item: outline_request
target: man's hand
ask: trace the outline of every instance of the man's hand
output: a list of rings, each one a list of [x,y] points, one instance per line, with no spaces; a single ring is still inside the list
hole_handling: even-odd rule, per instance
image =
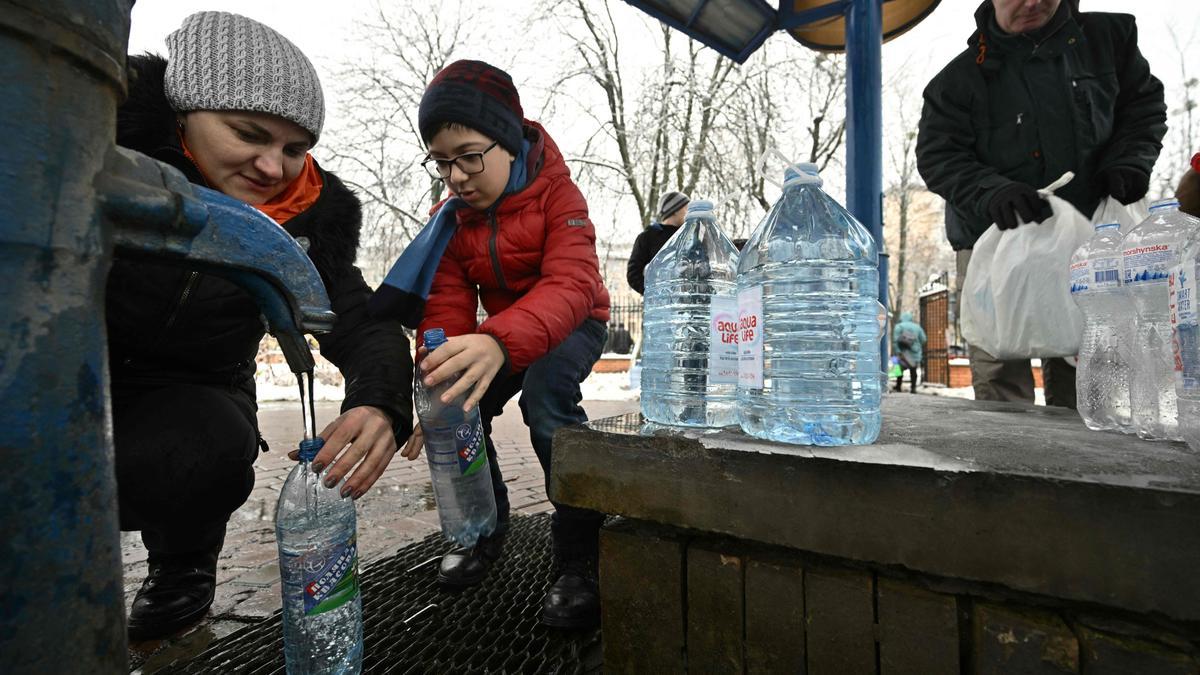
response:
[[[998,190],[989,202],[987,209],[990,219],[1002,230],[1014,229],[1022,223],[1041,223],[1053,214],[1050,204],[1039,195],[1035,189],[1022,183],[1014,182]]]
[[[1131,167],[1117,166],[1104,171],[1098,178],[1102,180],[1108,194],[1123,204],[1131,204],[1145,197],[1148,191],[1150,176],[1139,170]]]
[[[390,417],[380,409],[372,406],[359,406],[345,412],[325,427],[319,435],[326,443],[313,461],[314,472],[331,466],[323,481],[327,487],[335,487],[353,468],[353,472],[342,488],[341,495],[358,499],[373,485],[386,469],[397,449]],[[298,459],[298,449],[288,454],[291,459]]]
[[[426,353],[420,364],[424,386],[432,387],[459,372],[459,379],[441,397],[442,403],[447,403],[468,390],[472,391],[463,406],[464,411],[469,411],[479,402],[496,374],[505,363],[505,355],[497,340],[487,334],[471,334],[448,338],[446,343],[431,352]]]
[[[401,456],[410,461],[412,461],[418,458],[424,445],[423,431],[419,423],[415,425],[412,433],[401,452]]]

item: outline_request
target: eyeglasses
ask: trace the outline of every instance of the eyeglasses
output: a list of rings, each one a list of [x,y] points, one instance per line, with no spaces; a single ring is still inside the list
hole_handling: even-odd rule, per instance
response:
[[[485,170],[484,155],[499,144],[495,141],[482,151],[465,153],[449,159],[440,159],[427,156],[421,163],[422,167],[434,178],[445,179],[449,177],[454,166],[467,175],[479,174]]]

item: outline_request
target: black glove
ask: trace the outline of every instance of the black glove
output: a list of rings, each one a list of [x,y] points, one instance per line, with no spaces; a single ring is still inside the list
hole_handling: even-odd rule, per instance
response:
[[[1048,202],[1039,195],[1035,189],[1022,183],[1014,182],[998,190],[991,199],[987,207],[989,217],[1002,230],[1014,229],[1023,221],[1027,223],[1035,222],[1040,223],[1054,214]]]
[[[1108,194],[1123,204],[1130,204],[1144,198],[1148,191],[1150,176],[1138,169],[1124,166],[1116,166],[1103,171],[1099,176]]]

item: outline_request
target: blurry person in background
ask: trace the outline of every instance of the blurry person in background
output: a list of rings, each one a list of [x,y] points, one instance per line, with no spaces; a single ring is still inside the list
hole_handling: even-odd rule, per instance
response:
[[[659,201],[657,219],[639,234],[634,243],[627,266],[627,280],[631,288],[644,296],[644,271],[646,266],[684,222],[690,197],[680,192],[666,192]]]

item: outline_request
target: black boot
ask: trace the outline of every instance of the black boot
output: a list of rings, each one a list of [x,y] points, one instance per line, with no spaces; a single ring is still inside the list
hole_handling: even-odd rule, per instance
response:
[[[596,627],[600,621],[600,604],[598,570],[598,559],[594,556],[578,556],[567,558],[556,556],[556,580],[549,589],[543,601],[541,620],[547,626],[562,629],[582,629]]]
[[[220,548],[193,554],[151,557],[149,574],[135,597],[128,619],[128,634],[131,641],[153,640],[169,636],[200,621],[206,614],[214,599],[217,556]]]
[[[481,537],[473,548],[468,551],[456,551],[445,554],[442,558],[437,577],[438,583],[457,588],[463,588],[475,585],[483,581],[492,565],[502,557],[505,531],[499,529],[491,535]]]

